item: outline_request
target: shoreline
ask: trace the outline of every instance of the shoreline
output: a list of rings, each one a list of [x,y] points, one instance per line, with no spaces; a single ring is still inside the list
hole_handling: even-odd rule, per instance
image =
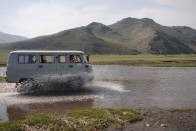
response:
[[[102,108],[95,108],[79,109],[78,111],[82,112],[86,112],[86,110],[92,110],[89,114],[85,116],[79,116],[73,120],[67,120],[67,115],[63,115],[54,113],[40,113],[29,116],[32,118],[27,117],[26,119],[17,121],[7,122],[0,122],[1,127],[2,126],[12,124],[17,124],[19,128],[21,128],[25,130],[30,130],[51,129],[51,125],[55,120],[59,123],[56,125],[52,125],[56,127],[57,129],[62,128],[62,123],[66,121],[66,123],[73,123],[69,126],[74,126],[74,129],[77,130],[85,129],[89,128],[87,122],[85,122],[88,117],[88,122],[93,123],[95,123],[92,121],[98,121],[98,123],[97,123],[91,127],[91,129],[96,130],[101,130],[112,131],[110,130],[121,131],[138,130],[138,131],[143,130],[170,130],[174,131],[195,130],[196,128],[196,109],[167,109],[153,108],[154,107],[146,109],[144,108],[137,109],[131,108],[124,109]],[[121,121],[121,124],[116,123],[112,123],[110,124],[105,121],[101,122],[101,118],[97,117],[90,120],[89,121],[88,115],[91,115],[90,113],[95,114],[97,113],[96,109],[106,111],[109,109],[110,110],[131,110],[136,111],[139,116],[138,120],[130,121],[129,120]],[[41,116],[45,115],[51,118],[53,119],[45,120],[44,118],[40,118],[40,114]],[[27,121],[33,121],[35,124],[32,125],[28,123],[25,122]],[[77,110],[74,110],[66,114],[68,114],[73,112]],[[115,113],[114,116],[110,116],[115,118],[116,117]],[[99,125],[102,124],[101,129],[98,125]],[[75,122],[78,123],[76,127]],[[83,124],[77,122],[84,122]],[[122,112],[116,111],[121,114]],[[39,118],[36,118],[35,119],[36,115]],[[8,129],[10,127],[8,127],[4,129]],[[25,129],[24,127],[25,124]]]

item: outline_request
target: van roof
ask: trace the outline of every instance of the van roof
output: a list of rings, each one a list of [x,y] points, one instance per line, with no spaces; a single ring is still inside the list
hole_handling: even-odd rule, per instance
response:
[[[84,54],[84,52],[83,51],[71,50],[15,50],[17,51],[13,51],[9,53],[73,53],[80,54]]]

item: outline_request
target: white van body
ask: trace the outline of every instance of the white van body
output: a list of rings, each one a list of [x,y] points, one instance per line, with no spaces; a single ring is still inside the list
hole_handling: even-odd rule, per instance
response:
[[[20,83],[25,80],[31,79],[32,80],[36,78],[36,77],[40,77],[40,78],[45,75],[49,76],[58,75],[73,75],[81,73],[86,74],[91,77],[86,77],[86,81],[94,79],[93,78],[92,74],[91,76],[92,71],[92,67],[88,62],[85,57],[84,52],[80,51],[53,51],[33,50],[17,50],[19,51],[14,51],[10,52],[7,67],[7,73],[6,71],[7,79],[6,77],[7,82],[12,83]],[[72,62],[70,59],[71,56],[75,57],[76,61]],[[46,61],[44,60],[42,59],[46,59]]]

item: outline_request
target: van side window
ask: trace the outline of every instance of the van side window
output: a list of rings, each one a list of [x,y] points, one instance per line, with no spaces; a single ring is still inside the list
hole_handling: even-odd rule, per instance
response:
[[[61,63],[66,63],[66,55],[59,55],[58,58],[58,62]]]
[[[34,55],[19,55],[18,58],[18,62],[21,64],[36,63],[36,56]]]
[[[54,63],[55,61],[53,60],[55,60],[53,55],[40,55],[39,60],[40,63]]]

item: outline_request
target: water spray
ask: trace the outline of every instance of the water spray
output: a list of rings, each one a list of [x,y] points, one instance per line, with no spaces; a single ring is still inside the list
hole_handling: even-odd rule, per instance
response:
[[[70,74],[64,75],[56,74],[52,74],[38,75],[32,79],[29,79],[24,81],[17,85],[17,90],[18,92],[23,94],[28,93],[32,93],[49,92],[60,92],[73,90],[77,90],[83,87],[86,83],[92,81],[94,77],[86,73],[79,73],[77,74],[72,75]]]

